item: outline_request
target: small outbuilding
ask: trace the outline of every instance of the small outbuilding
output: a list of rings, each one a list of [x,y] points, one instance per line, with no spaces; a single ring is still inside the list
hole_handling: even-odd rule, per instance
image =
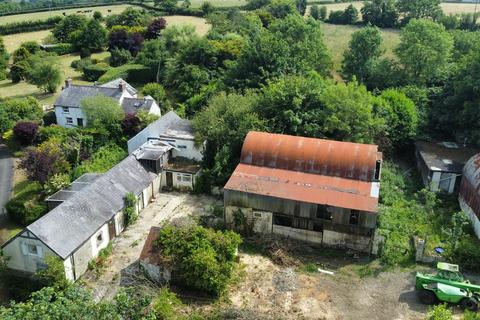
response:
[[[421,175],[424,185],[432,191],[443,191],[447,193],[453,193],[457,191],[460,184],[463,168],[468,159],[479,151],[472,148],[459,145],[453,142],[421,141],[415,141],[415,152],[417,167]]]
[[[477,236],[480,240],[480,154],[476,154],[475,156],[471,157],[465,165],[463,171],[463,176],[461,182],[459,193],[459,202],[462,209],[468,216],[471,222]]]
[[[153,281],[162,284],[169,283],[171,279],[172,271],[172,264],[170,260],[166,258],[162,255],[159,247],[155,245],[155,241],[158,239],[161,229],[162,228],[156,227],[151,227],[150,231],[143,248],[140,257],[139,262],[140,270],[143,271],[148,278]]]
[[[240,231],[260,234],[265,233],[273,233],[324,246],[352,249],[363,252],[371,252],[373,244],[378,212],[378,202],[382,161],[382,155],[376,145],[354,143],[259,132],[249,132],[243,145],[240,162],[224,188],[225,219],[227,227]]]

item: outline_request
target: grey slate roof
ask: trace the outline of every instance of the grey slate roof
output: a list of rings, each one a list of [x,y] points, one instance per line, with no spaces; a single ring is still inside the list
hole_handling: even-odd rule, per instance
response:
[[[162,117],[149,125],[135,136],[128,141],[128,149],[129,153],[131,153],[139,148],[150,138],[158,138],[161,134],[165,132],[176,124],[183,120],[173,111],[171,111],[161,116]]]
[[[124,208],[124,197],[129,191],[137,195],[142,191],[152,182],[156,175],[146,169],[136,160],[134,156],[130,155],[110,170],[98,178],[88,186],[79,191],[41,218],[25,228],[30,231],[64,260],[86,241],[118,212]]]
[[[63,90],[60,95],[55,101],[54,106],[68,107],[72,107],[79,108],[82,100],[85,98],[90,97],[101,95],[113,98],[113,99],[120,100],[122,93],[119,88],[110,88],[98,86],[91,86],[71,85]]]
[[[122,102],[122,107],[125,113],[135,114],[139,111],[142,110],[149,111],[151,108],[154,102],[153,98],[149,96],[146,96],[146,97],[142,99],[138,98],[129,98],[125,97]]]
[[[188,139],[193,140],[194,138],[194,129],[189,120],[181,118],[171,123],[166,130],[159,135],[160,137],[169,138],[175,138]]]
[[[101,87],[110,88],[119,88],[120,82],[125,82],[127,92],[131,94],[133,96],[137,94],[138,92],[136,89],[121,78],[117,78],[117,79],[111,81],[100,85]]]
[[[71,197],[76,192],[81,190],[95,181],[102,174],[94,173],[85,173],[74,181],[70,186],[66,188],[55,193],[47,198],[46,201],[64,201]]]

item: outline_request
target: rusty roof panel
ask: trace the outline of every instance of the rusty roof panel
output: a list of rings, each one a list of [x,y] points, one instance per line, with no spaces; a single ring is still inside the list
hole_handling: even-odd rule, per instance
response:
[[[472,210],[480,220],[480,154],[476,154],[468,160],[463,169],[463,175],[459,191],[459,195]]]
[[[379,183],[355,180],[338,177],[334,177],[288,170],[256,166],[240,163],[225,186],[225,190],[231,190],[293,200],[298,201],[364,211],[369,212],[377,212],[378,196]]]
[[[293,136],[252,131],[247,134],[242,150],[241,163],[278,169],[304,172],[308,173],[366,181],[373,181],[377,160],[381,160],[382,156],[376,145],[362,144]]]

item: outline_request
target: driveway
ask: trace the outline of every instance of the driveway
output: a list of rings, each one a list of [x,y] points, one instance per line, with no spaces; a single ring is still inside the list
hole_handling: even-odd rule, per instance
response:
[[[150,230],[151,226],[159,226],[173,219],[185,217],[207,211],[217,201],[215,198],[206,196],[198,196],[182,193],[159,193],[153,202],[142,211],[137,221],[126,229],[120,236],[113,240],[113,249],[112,253],[105,264],[105,268],[97,278],[93,271],[88,271],[82,279],[88,288],[93,289],[93,295],[95,300],[110,299],[117,293],[120,287],[127,286],[138,270],[138,260],[144,244]]]
[[[12,190],[13,168],[14,162],[13,164],[13,159],[8,151],[6,146],[0,142],[0,219],[5,212],[4,207],[10,198]]]

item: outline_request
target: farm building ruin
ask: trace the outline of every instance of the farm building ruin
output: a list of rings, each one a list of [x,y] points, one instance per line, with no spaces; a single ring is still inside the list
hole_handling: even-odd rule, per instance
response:
[[[241,154],[240,162],[224,188],[225,219],[227,227],[243,232],[264,233],[274,233],[325,246],[352,249],[363,252],[371,252],[377,219],[382,155],[376,145],[352,143],[258,132],[250,132],[245,139]]]
[[[460,146],[453,142],[439,142],[415,141],[415,155],[417,163],[417,167],[421,175],[424,184],[431,191],[442,191],[450,194],[457,191],[461,180],[462,170],[468,159],[476,153],[476,150],[468,147]]]
[[[468,216],[471,222],[477,237],[480,238],[480,154],[477,154],[469,159],[464,168],[459,193],[459,202],[462,209]]]

